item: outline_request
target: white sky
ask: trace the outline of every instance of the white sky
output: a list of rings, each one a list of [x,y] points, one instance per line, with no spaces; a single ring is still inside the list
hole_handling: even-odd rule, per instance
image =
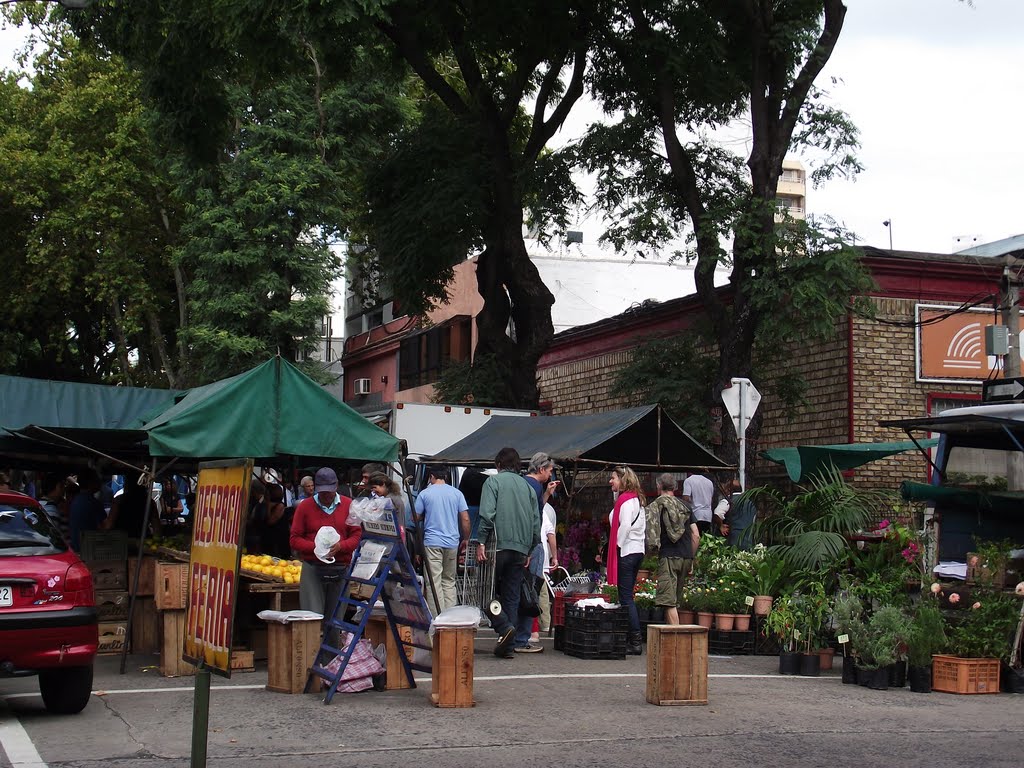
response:
[[[839,44],[819,84],[826,85],[829,77],[841,78],[836,86],[828,86],[836,103],[847,111],[861,131],[863,173],[853,182],[838,180],[808,191],[808,212],[831,215],[856,233],[860,241],[887,248],[889,233],[881,222],[891,218],[894,248],[950,253],[954,236],[981,236],[981,243],[1024,232],[1017,186],[1024,174],[1024,153],[1019,146],[1024,117],[1024,63],[1019,42],[1024,31],[1024,0],[974,0],[974,8],[956,0],[846,0],[849,9]],[[24,37],[18,30],[0,30],[0,67],[11,68],[13,50]],[[597,115],[592,105],[581,105],[557,140],[566,141]],[[591,243],[599,233],[594,222],[587,222],[586,240]]]

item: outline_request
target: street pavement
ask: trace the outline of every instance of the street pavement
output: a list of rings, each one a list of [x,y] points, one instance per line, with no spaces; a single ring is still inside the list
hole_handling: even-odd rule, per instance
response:
[[[482,630],[476,642],[474,693],[477,705],[470,709],[438,709],[431,706],[429,677],[412,690],[337,695],[330,706],[314,695],[286,695],[265,691],[266,669],[213,681],[207,763],[218,768],[280,768],[284,766],[484,766],[488,768],[628,766],[763,766],[939,768],[968,765],[995,768],[1024,767],[1024,696],[1007,694],[971,696],[913,694],[907,689],[882,692],[841,684],[837,670],[817,678],[779,677],[776,657],[711,657],[708,706],[658,707],[644,702],[646,656],[617,661],[583,661],[554,652],[548,639],[543,653],[498,660],[491,653],[494,634]],[[57,718],[44,712],[34,679],[0,680],[0,768],[176,768],[189,765],[193,689],[191,677],[161,678],[154,657],[131,656],[127,675],[117,675],[118,658],[99,659],[92,700],[81,715]]]

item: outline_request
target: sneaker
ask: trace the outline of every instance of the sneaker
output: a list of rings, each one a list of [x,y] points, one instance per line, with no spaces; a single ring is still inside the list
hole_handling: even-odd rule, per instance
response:
[[[528,644],[524,646],[516,647],[514,650],[515,653],[538,653],[543,652],[544,648],[540,645]]]
[[[535,632],[531,634],[529,641],[531,643],[540,643],[540,632]]]
[[[505,657],[512,649],[511,647],[515,640],[516,628],[511,625],[499,636],[497,644],[494,650],[495,657]]]

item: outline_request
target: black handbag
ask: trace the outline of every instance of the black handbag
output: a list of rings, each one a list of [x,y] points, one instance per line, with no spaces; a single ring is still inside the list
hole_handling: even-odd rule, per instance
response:
[[[534,577],[528,573],[523,577],[519,606],[519,616],[537,617],[540,615],[539,598],[534,581]]]

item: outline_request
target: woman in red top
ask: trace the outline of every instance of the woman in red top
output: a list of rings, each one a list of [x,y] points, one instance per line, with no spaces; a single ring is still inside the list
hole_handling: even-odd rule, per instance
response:
[[[295,511],[290,534],[290,545],[304,562],[300,579],[300,609],[321,613],[328,619],[334,616],[338,603],[341,583],[361,536],[361,528],[347,525],[347,521],[351,499],[337,493],[338,481],[335,471],[326,467],[317,470],[314,480],[314,495],[300,502]],[[324,525],[337,529],[341,538],[328,552],[327,559],[335,559],[333,563],[321,562],[314,553],[316,534]],[[339,634],[338,629],[328,627],[325,634],[326,643],[337,649]]]

